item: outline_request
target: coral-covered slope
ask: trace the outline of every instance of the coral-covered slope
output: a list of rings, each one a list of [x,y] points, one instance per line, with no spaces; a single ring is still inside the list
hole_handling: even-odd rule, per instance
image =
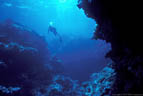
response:
[[[11,20],[7,20],[7,21],[0,24],[0,95],[3,96],[9,96],[7,95],[14,96],[35,96],[34,90],[39,89],[45,86],[48,86],[52,81],[53,76],[63,71],[62,66],[55,58],[51,58],[48,49],[47,43],[44,39],[44,38],[40,36],[35,32],[26,27],[26,26],[16,23]],[[18,93],[11,90],[13,90],[18,87]]]
[[[141,20],[141,19],[139,15],[141,11],[140,10],[138,2],[134,1],[116,0],[79,0],[79,4],[78,7],[83,9],[88,17],[90,17],[96,20],[98,25],[97,29],[94,35],[95,40],[96,39],[103,39],[111,43],[112,49],[107,55],[107,57],[111,58],[115,63],[114,68],[117,74],[116,75],[116,79],[112,92],[115,93],[143,93],[143,65],[143,55],[142,36],[140,24],[140,23],[136,22]],[[138,5],[138,7],[134,6]]]

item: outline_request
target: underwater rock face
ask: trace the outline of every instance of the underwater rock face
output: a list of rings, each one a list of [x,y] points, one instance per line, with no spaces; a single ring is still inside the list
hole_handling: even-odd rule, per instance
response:
[[[113,69],[112,70],[111,64],[109,64],[99,72],[97,73],[93,73],[91,76],[89,81],[83,82],[80,89],[82,89],[83,92],[81,96],[103,96],[109,94],[107,95],[112,95],[110,90],[112,87],[114,83],[115,77],[114,79],[115,73]]]
[[[49,86],[52,81],[52,78],[58,73],[62,73],[63,69],[62,65],[55,59],[50,57],[50,55],[48,49],[47,43],[44,39],[44,38],[40,36],[25,26],[14,22],[10,20],[0,24],[0,95],[3,96],[35,96],[35,90],[40,89],[41,89],[45,86]]]
[[[48,51],[48,47],[47,44],[43,38],[25,26],[14,22],[10,20],[9,20],[1,24],[0,25],[0,79],[0,95],[3,96],[95,96],[93,95],[99,96],[105,93],[109,93],[108,90],[112,86],[113,82],[113,78],[115,74],[113,69],[109,66],[105,67],[101,72],[97,73],[95,73],[92,75],[90,80],[82,83],[80,83],[76,80],[73,80],[69,77],[64,76],[63,72],[63,68],[60,63],[56,57],[51,58],[51,57]]]
[[[106,41],[111,43],[112,49],[107,55],[107,57],[111,58],[115,63],[116,64],[113,64],[116,74],[115,81],[112,90],[112,94],[123,94],[121,93],[139,94],[143,93],[143,53],[142,38],[141,27],[140,27],[138,22],[136,21],[140,21],[141,18],[135,14],[139,14],[141,7],[140,9],[137,7],[133,7],[133,5],[138,5],[139,2],[131,1],[130,2],[122,0],[79,0],[79,2],[78,7],[83,9],[88,17],[95,19],[98,25],[97,29],[95,30],[94,37],[92,38],[106,40]]]
[[[5,96],[40,96],[42,95],[47,96],[52,96],[56,95],[61,96],[67,96],[67,94],[70,96],[91,96],[93,95],[98,96],[107,94],[130,93],[143,93],[143,52],[141,44],[142,38],[139,30],[134,24],[128,17],[132,16],[132,13],[136,13],[132,9],[132,7],[125,8],[126,2],[122,0],[115,1],[111,0],[79,0],[80,4],[78,6],[81,8],[83,8],[86,14],[97,21],[98,27],[93,38],[98,39],[103,39],[112,44],[112,50],[106,55],[109,57],[116,63],[111,65],[116,73],[115,75],[112,69],[104,72],[96,73],[92,75],[90,80],[81,84],[61,75],[57,75],[57,73],[62,73],[61,71],[63,70],[56,58],[51,58],[49,53],[47,44],[43,38],[37,34],[27,27],[17,23],[15,23],[10,20],[4,23],[0,24],[0,95]],[[116,77],[112,79],[112,75]],[[126,12],[129,12],[128,16]],[[101,83],[95,83],[99,81]],[[114,11],[114,14],[111,13]],[[135,33],[130,32],[134,31]],[[125,25],[131,26],[129,27]]]
[[[58,75],[54,76],[54,78],[52,80],[51,84],[48,86],[43,88],[41,92],[41,89],[37,89],[35,92],[35,96],[103,96],[107,94],[110,94],[111,96],[111,92],[110,89],[112,88],[114,80],[115,73],[111,66],[107,65],[109,66],[106,67],[98,73],[96,73],[92,74],[90,80],[82,82],[82,83],[77,82],[79,81],[73,80],[69,77],[67,77],[63,75]]]

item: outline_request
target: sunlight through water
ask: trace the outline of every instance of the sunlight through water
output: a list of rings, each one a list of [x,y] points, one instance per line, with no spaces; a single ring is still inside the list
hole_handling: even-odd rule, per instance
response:
[[[73,72],[74,76],[77,73],[81,74],[88,71],[92,71],[92,67],[91,70],[85,70],[91,65],[97,65],[95,70],[99,70],[106,64],[107,60],[104,57],[105,53],[107,53],[110,49],[110,45],[105,42],[106,41],[96,40],[91,40],[97,26],[96,21],[92,19],[87,17],[82,9],[77,8],[78,0],[4,0],[0,1],[0,11],[3,15],[0,15],[0,20],[3,21],[9,18],[13,19],[13,21],[17,22],[20,24],[24,25],[38,33],[41,36],[48,42],[48,48],[50,52],[53,57],[56,56],[60,59],[61,59],[62,63],[67,69],[69,71]],[[52,32],[48,32],[49,26],[50,26],[57,31]],[[73,69],[74,69],[76,73],[74,74]],[[79,75],[77,74],[77,79]],[[58,34],[58,36],[56,35],[54,34]]]

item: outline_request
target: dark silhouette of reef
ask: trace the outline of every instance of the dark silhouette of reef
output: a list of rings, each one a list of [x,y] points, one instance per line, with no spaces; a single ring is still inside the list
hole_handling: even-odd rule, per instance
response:
[[[29,28],[21,24],[16,23],[9,19],[4,22],[0,24],[0,96],[100,96],[112,87],[115,73],[111,65],[112,63],[105,67],[101,72],[92,74],[89,81],[86,81],[81,83],[76,80],[73,80],[69,77],[68,77],[63,73],[64,71],[63,67],[56,57],[51,57],[51,56],[48,49],[48,45],[44,38],[40,36],[35,32]]]
[[[96,39],[101,39],[106,40],[106,41],[111,43],[112,49],[106,56],[112,59],[112,61],[116,64],[112,64],[114,70],[115,69],[116,74],[115,77],[115,81],[112,88],[108,91],[113,94],[127,94],[125,93],[134,94],[142,94],[143,92],[143,56],[142,35],[140,23],[137,21],[141,21],[140,13],[142,8],[138,8],[142,6],[140,6],[139,2],[134,1],[116,0],[79,0],[79,2],[78,7],[83,9],[85,13],[88,17],[92,18],[97,21],[98,26],[95,33],[93,38]],[[110,93],[105,93],[108,94]]]
[[[48,49],[48,45],[44,38],[40,36],[35,32],[29,28],[21,24],[15,22],[9,19],[4,22],[0,24],[0,96],[92,96],[100,96],[111,88],[113,84],[115,72],[112,68],[112,63],[105,67],[101,72],[92,74],[89,80],[81,83],[76,80],[73,80],[69,77],[68,77],[63,73],[64,71],[63,67],[59,61],[57,57],[52,57]]]
[[[0,96],[35,96],[34,94],[35,90],[39,89],[39,90],[46,86],[50,85],[54,76],[58,73],[58,74],[62,74],[63,70],[63,69],[62,65],[58,62],[58,59],[54,59],[57,57],[52,58],[50,55],[48,48],[48,45],[44,38],[40,36],[35,32],[29,28],[23,25],[16,23],[9,19],[4,22],[0,24]]]
[[[3,96],[56,96],[103,96],[107,95],[112,96],[112,94],[142,94],[143,92],[143,47],[141,46],[142,42],[142,36],[140,28],[137,21],[141,20],[140,19],[136,10],[139,10],[139,8],[134,9],[133,5],[135,6],[137,2],[129,2],[121,0],[79,0],[78,7],[83,9],[88,17],[95,19],[98,25],[97,29],[95,31],[93,39],[102,39],[107,41],[111,43],[112,50],[105,56],[112,59],[113,63],[104,68],[101,72],[92,74],[90,80],[81,84],[75,81],[70,78],[63,75],[63,68],[56,57],[51,57],[48,49],[48,45],[44,38],[40,36],[35,32],[29,28],[23,25],[16,23],[11,20],[7,20],[7,21],[0,24],[0,95]]]

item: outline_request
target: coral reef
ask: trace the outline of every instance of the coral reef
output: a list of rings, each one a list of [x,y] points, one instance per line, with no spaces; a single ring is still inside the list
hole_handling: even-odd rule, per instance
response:
[[[110,89],[112,85],[114,80],[113,78],[115,74],[113,68],[112,70],[111,65],[110,65],[104,68],[101,72],[97,73],[95,73],[92,75],[90,80],[85,82],[81,83],[76,80],[72,80],[71,78],[64,75],[63,72],[63,68],[57,57],[51,57],[49,52],[48,49],[47,42],[40,36],[25,26],[14,22],[10,20],[9,20],[1,24],[0,24],[0,78],[1,76],[0,83],[0,95],[3,96],[100,96],[101,94],[108,93],[108,89]]]
[[[5,86],[1,86],[0,84],[0,91],[4,92],[2,93],[10,94],[15,93],[13,92],[17,91],[21,89],[18,87],[10,87],[6,88]]]
[[[108,64],[108,66],[104,68],[101,72],[92,74],[90,80],[80,83],[76,80],[73,80],[69,77],[67,77],[63,75],[58,75],[54,76],[54,78],[52,80],[51,84],[49,86],[45,86],[42,88],[41,89],[39,88],[35,90],[35,95],[33,96],[103,96],[107,94],[110,94],[111,96],[110,89],[112,88],[115,78],[114,80],[115,73],[113,69]]]
[[[139,94],[143,93],[143,65],[143,46],[141,46],[142,42],[141,28],[138,22],[136,21],[140,21],[140,17],[135,14],[139,14],[140,10],[138,7],[133,7],[133,5],[139,5],[139,2],[129,1],[131,2],[120,0],[79,0],[79,2],[78,7],[83,9],[86,15],[91,18],[95,19],[98,25],[97,29],[95,30],[94,37],[92,38],[106,40],[106,41],[111,43],[112,49],[106,56],[110,58],[116,63],[112,65],[115,70],[116,74],[115,78],[115,82],[113,85],[112,89],[112,94],[127,94],[125,93],[134,94]]]
[[[35,32],[29,28],[23,25],[16,23],[11,20],[8,20],[0,24],[0,77],[1,75],[0,84],[0,95],[5,96],[99,96],[107,94],[112,94],[113,89],[113,88],[117,88],[119,81],[116,86],[114,83],[118,80],[114,77],[120,76],[118,71],[117,73],[117,71],[116,64],[112,63],[110,66],[110,64],[106,67],[100,72],[98,73],[94,73],[91,77],[89,81],[82,82],[82,83],[75,80],[73,80],[69,77],[65,76],[63,73],[63,67],[59,61],[57,57],[51,57],[48,49],[48,45],[44,38],[40,36]],[[133,69],[129,67],[128,69],[130,70]],[[138,60],[142,60],[139,57]],[[130,82],[128,82],[128,85],[130,85]],[[141,72],[143,71],[139,71],[137,72]]]
[[[111,66],[111,64],[107,64],[109,65],[102,69],[101,71],[97,73],[93,73],[91,76],[89,81],[85,82],[82,83],[81,89],[83,90],[83,94],[80,96],[100,96],[104,95],[102,96],[109,94],[107,95],[111,95],[110,91],[108,90],[112,89],[113,84],[115,79],[114,80],[115,73]]]
[[[53,58],[50,57],[50,52],[49,54],[47,43],[44,39],[44,38],[40,36],[35,32],[31,30],[25,26],[14,22],[11,20],[7,20],[7,21],[1,24],[0,25],[0,79],[0,95],[3,96],[35,96],[34,93],[35,90],[44,86],[47,86],[51,84],[52,80],[52,79],[57,73],[60,74],[62,73],[63,69],[62,65],[58,61],[57,59]],[[18,91],[14,89],[19,88]]]

